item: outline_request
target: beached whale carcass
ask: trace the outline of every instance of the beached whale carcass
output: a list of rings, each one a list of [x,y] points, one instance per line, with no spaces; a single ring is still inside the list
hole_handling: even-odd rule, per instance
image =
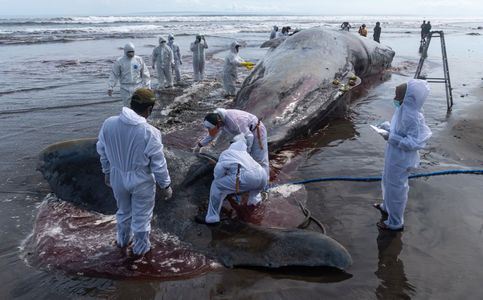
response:
[[[360,37],[354,33],[318,28],[314,28],[301,31],[285,39],[267,41],[266,46],[271,48],[244,82],[236,98],[236,107],[248,111],[262,119],[269,133],[269,142],[272,151],[277,149],[281,143],[290,140],[308,129],[316,127],[333,108],[340,102],[350,96],[350,92],[343,86],[332,83],[335,79],[348,86],[349,77],[355,75],[364,80],[374,75],[378,75],[390,66],[395,53],[392,49],[364,37]]]
[[[218,226],[210,227],[193,223],[193,216],[199,213],[200,207],[206,207],[214,166],[204,159],[185,151],[173,149],[164,150],[171,176],[174,193],[173,198],[168,201],[156,201],[153,231],[153,258],[135,270],[127,268],[112,241],[115,236],[114,219],[100,213],[112,214],[115,210],[115,202],[111,190],[105,186],[95,145],[97,139],[83,139],[59,143],[50,146],[41,153],[39,169],[59,199],[48,197],[42,205],[34,227],[34,231],[26,249],[30,253],[29,260],[33,265],[54,267],[77,273],[119,277],[143,277],[176,278],[193,276],[210,270],[213,262],[218,262],[228,267],[251,266],[272,268],[292,266],[348,268],[353,261],[344,247],[328,236],[317,232],[293,228],[305,217],[298,210],[297,201],[304,201],[307,195],[302,185],[276,188],[270,191],[269,199],[254,211],[250,211],[248,222],[231,219],[224,221]],[[166,263],[174,263],[174,268],[167,268]],[[243,211],[238,218],[243,219]]]

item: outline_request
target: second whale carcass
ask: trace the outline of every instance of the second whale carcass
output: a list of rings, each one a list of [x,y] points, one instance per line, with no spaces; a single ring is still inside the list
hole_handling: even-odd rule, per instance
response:
[[[358,77],[352,84],[360,82],[380,74],[390,67],[395,53],[391,48],[352,33],[318,28],[313,28],[301,31],[287,38],[268,41],[263,46],[271,48],[249,76],[245,80],[236,98],[236,107],[250,112],[262,119],[269,132],[269,143],[272,151],[277,150],[281,145],[308,130],[317,127],[339,102],[343,102],[350,94],[350,87],[349,82],[352,77]]]

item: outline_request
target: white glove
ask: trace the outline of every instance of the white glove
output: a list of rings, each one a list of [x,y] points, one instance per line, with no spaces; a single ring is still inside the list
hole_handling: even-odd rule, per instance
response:
[[[166,187],[168,188],[160,188],[161,192],[160,196],[162,200],[169,200],[172,196],[173,191],[172,190],[171,186]]]
[[[386,132],[380,133],[381,135],[384,139],[385,140],[387,141],[389,137],[389,132],[388,131],[384,131]]]
[[[202,148],[200,144],[198,142],[195,147],[192,148],[192,153],[197,153],[201,152],[201,148]]]
[[[379,127],[377,128],[383,129],[389,132],[390,130],[390,123],[388,121],[384,121],[386,122],[383,122],[376,126]]]

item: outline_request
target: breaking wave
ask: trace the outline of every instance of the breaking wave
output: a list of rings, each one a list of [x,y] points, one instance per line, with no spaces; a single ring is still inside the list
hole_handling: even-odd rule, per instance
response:
[[[142,38],[160,34],[166,34],[171,32],[177,35],[185,35],[198,33],[201,27],[206,35],[215,34],[248,33],[255,33],[270,32],[273,25],[285,26],[290,25],[292,29],[300,29],[319,26],[338,28],[342,21],[349,21],[356,27],[364,23],[372,25],[376,21],[380,21],[385,33],[419,31],[420,17],[388,16],[249,16],[245,15],[213,16],[206,15],[200,16],[189,15],[173,16],[165,15],[163,16],[96,16],[74,17],[0,19],[0,45],[15,44],[26,44],[60,42],[96,39],[133,38]],[[443,28],[447,31],[476,28],[476,24],[481,24],[482,20],[473,18],[440,18],[433,22],[433,28]]]

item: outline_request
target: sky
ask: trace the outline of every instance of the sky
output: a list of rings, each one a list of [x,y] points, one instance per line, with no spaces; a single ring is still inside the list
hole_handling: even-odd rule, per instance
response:
[[[472,17],[483,17],[483,0],[345,0],[341,1],[329,0],[207,0],[61,0],[0,0],[0,15],[7,16],[46,16],[50,15],[57,16],[98,15],[154,14],[171,13],[220,13],[235,14],[239,13],[258,14],[284,14],[337,15],[404,15],[427,16]]]

